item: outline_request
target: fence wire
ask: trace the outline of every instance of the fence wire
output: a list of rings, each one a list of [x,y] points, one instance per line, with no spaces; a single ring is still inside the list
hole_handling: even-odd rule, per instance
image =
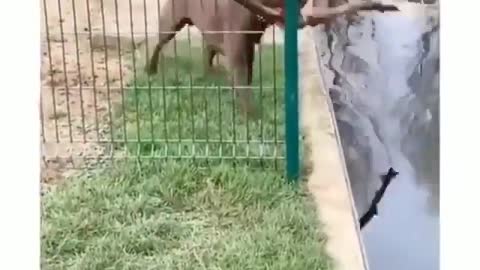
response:
[[[201,34],[213,37],[222,33],[226,39],[231,35],[258,34],[259,31],[237,31],[227,32],[214,29],[200,29],[190,26],[175,32],[171,41],[161,50],[157,74],[148,75],[144,67],[154,51],[155,45],[172,32],[160,30],[162,9],[168,0],[91,0],[79,1],[43,0],[42,51],[42,86],[41,93],[42,153],[44,160],[67,160],[76,166],[91,165],[103,160],[124,158],[159,159],[186,159],[206,165],[222,162],[243,162],[264,167],[283,168],[285,141],[283,97],[284,93],[283,42],[276,28],[269,28],[262,43],[256,45],[251,88],[254,94],[255,105],[258,110],[258,119],[251,119],[242,115],[238,107],[238,98],[234,93],[250,87],[246,85],[235,86],[234,91],[223,57],[215,54]],[[208,67],[211,61],[214,68]]]

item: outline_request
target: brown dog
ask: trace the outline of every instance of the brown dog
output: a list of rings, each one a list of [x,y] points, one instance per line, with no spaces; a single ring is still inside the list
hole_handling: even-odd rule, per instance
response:
[[[159,42],[155,48],[146,69],[149,74],[157,73],[159,55],[163,46],[173,38],[177,32],[187,25],[194,25],[202,32],[207,51],[207,64],[211,66],[213,57],[218,53],[225,55],[227,62],[227,69],[231,74],[234,88],[239,86],[243,89],[235,89],[242,111],[251,117],[255,117],[255,107],[253,103],[253,93],[250,87],[252,80],[255,44],[260,42],[262,36],[267,27],[276,23],[283,24],[283,14],[284,0],[168,0],[160,15],[160,37]],[[299,14],[299,26],[311,25],[330,20],[337,16],[357,11],[372,6],[372,1],[366,1],[361,4],[355,3],[348,3],[332,8],[323,8],[321,16],[306,16],[307,21],[303,21],[303,17]],[[307,0],[298,0],[301,8],[306,4]],[[317,0],[321,2],[330,0]]]

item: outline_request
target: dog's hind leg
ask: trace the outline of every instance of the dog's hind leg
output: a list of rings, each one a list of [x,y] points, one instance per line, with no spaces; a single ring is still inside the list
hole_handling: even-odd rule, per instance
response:
[[[210,46],[206,46],[205,48],[203,58],[204,56],[204,68],[205,74],[210,73],[213,71],[213,62],[214,58],[217,53],[217,51],[213,48]]]
[[[233,35],[226,40],[228,40],[226,53],[228,64],[228,68],[232,75],[233,85],[236,98],[238,98],[240,109],[245,115],[251,119],[257,116],[255,103],[254,105],[253,91],[251,87],[253,63],[254,47],[253,43],[248,41],[245,35]]]
[[[148,74],[152,74],[157,73],[158,64],[160,53],[164,45],[170,41],[175,35],[179,31],[187,24],[192,24],[191,20],[186,13],[187,0],[168,0],[164,7],[162,9],[160,14],[159,23],[159,40],[157,44],[149,61],[148,61],[145,69]]]
[[[217,54],[216,50],[212,49],[214,48],[209,48],[208,51],[207,59],[208,67],[211,68],[213,67],[213,60],[216,54]]]

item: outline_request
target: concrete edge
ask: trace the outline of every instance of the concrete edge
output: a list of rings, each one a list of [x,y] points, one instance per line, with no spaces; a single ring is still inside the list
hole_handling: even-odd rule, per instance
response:
[[[302,126],[305,137],[306,149],[310,158],[311,173],[308,177],[308,188],[314,199],[323,231],[328,237],[326,246],[327,252],[334,261],[334,270],[368,270],[368,265],[358,223],[358,217],[355,207],[342,148],[335,117],[330,99],[321,72],[319,58],[313,36],[313,29],[309,27],[301,32],[299,48],[299,58],[301,117]]]

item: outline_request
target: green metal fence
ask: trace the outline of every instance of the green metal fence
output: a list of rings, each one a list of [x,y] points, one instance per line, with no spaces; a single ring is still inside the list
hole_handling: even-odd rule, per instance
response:
[[[295,179],[299,176],[298,74],[297,43],[298,1],[286,1],[286,23],[285,34],[272,27],[264,37],[267,41],[256,45],[252,84],[258,115],[257,120],[244,117],[238,109],[238,101],[221,58],[215,58],[213,71],[206,67],[211,55],[201,34],[192,27],[187,27],[177,34],[161,52],[158,74],[148,75],[144,70],[146,59],[150,59],[153,47],[159,40],[159,16],[164,0],[91,0],[79,1],[43,0],[42,79],[41,112],[43,151],[44,160],[49,164],[53,160],[68,160],[77,164],[95,165],[101,160],[127,158],[142,159],[182,159],[204,166],[226,162],[264,168],[285,169],[289,179]]]

